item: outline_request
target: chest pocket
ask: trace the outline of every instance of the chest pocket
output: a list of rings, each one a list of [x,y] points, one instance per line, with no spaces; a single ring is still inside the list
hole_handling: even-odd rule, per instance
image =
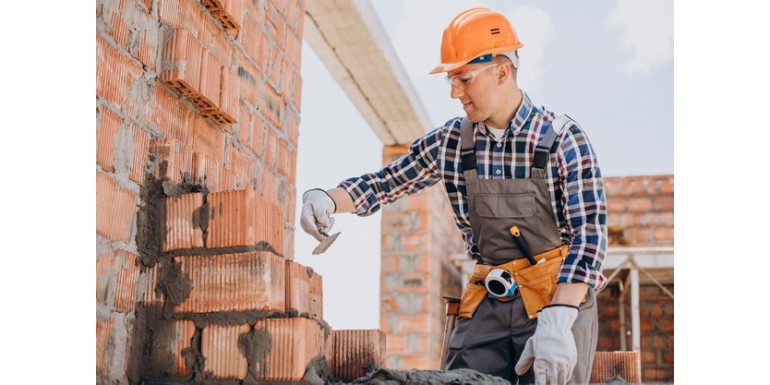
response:
[[[537,205],[534,193],[520,193],[516,194],[504,193],[495,194],[489,193],[481,193],[475,195],[475,205],[476,211],[480,217],[495,218],[527,218],[531,217],[535,214]]]

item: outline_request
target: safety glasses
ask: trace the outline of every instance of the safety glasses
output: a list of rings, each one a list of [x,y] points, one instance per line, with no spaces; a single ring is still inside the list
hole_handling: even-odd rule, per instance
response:
[[[465,71],[450,77],[449,76],[445,77],[446,80],[450,86],[455,87],[464,87],[470,84],[472,84],[477,76],[484,71],[490,68],[497,66],[498,63],[493,63],[471,70]]]

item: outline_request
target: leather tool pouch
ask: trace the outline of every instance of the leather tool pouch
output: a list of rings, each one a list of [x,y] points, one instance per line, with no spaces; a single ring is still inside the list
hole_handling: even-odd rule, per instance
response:
[[[460,309],[457,317],[466,318],[471,318],[476,310],[488,293],[484,285],[484,280],[492,269],[499,268],[509,271],[518,285],[517,294],[511,297],[496,299],[502,301],[509,301],[521,296],[526,310],[530,319],[536,318],[539,310],[550,303],[555,292],[557,279],[562,262],[569,249],[567,245],[561,246],[533,256],[537,260],[547,259],[546,260],[530,267],[528,262],[524,259],[515,260],[498,266],[484,265],[476,265],[472,274],[461,296]]]
[[[487,295],[487,290],[481,282],[479,284],[475,283],[476,279],[472,276],[461,296],[460,309],[458,315],[461,318],[471,318],[480,304]]]
[[[499,268],[513,273],[521,263],[528,264],[525,260],[518,260],[509,262],[505,264],[496,266],[488,265],[475,265],[474,270],[461,296],[460,310],[457,317],[466,318],[471,318],[485,297],[490,296],[484,284],[484,280],[492,269]],[[512,297],[496,298],[501,301],[509,301],[519,296],[518,293]]]
[[[550,304],[556,290],[557,279],[563,259],[562,257],[558,257],[537,264],[514,273],[513,278],[517,285],[521,295],[524,306],[529,318],[533,319],[537,317],[537,312],[547,305]]]

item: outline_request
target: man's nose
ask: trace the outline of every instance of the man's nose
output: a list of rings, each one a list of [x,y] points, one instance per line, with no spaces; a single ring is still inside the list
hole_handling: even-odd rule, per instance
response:
[[[464,95],[464,91],[463,87],[459,86],[456,86],[452,85],[451,88],[450,93],[450,97],[455,99],[459,98]]]

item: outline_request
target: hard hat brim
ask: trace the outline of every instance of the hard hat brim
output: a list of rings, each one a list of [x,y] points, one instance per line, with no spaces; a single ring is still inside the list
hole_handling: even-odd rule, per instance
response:
[[[440,64],[432,70],[429,74],[433,74],[452,71],[453,70],[461,67],[467,64],[470,61],[461,61],[463,62],[449,63],[442,63]]]
[[[519,43],[514,45],[509,46],[501,47],[495,49],[483,51],[475,55],[469,59],[463,61],[451,63],[441,63],[428,74],[434,74],[438,73],[451,71],[455,69],[459,68],[467,64],[471,61],[477,57],[482,55],[491,54],[494,56],[503,52],[510,51],[514,51],[519,49],[523,47],[523,44]],[[518,67],[518,60],[517,63],[513,63]]]

